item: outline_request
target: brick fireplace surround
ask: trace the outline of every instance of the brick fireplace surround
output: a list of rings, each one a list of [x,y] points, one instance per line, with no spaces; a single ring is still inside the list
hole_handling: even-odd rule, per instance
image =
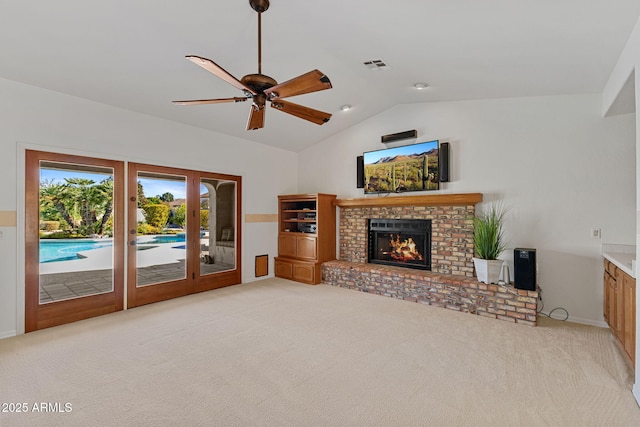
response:
[[[482,193],[467,193],[356,199],[338,199],[335,204],[340,207],[339,234],[339,244],[340,260],[322,263],[323,282],[332,285],[445,308],[528,325],[536,326],[538,292],[515,289],[512,285],[487,285],[479,282],[474,278],[473,257],[473,220],[476,204],[482,200]],[[416,219],[430,219],[432,223],[432,267],[431,271],[367,263],[367,221],[371,218]]]

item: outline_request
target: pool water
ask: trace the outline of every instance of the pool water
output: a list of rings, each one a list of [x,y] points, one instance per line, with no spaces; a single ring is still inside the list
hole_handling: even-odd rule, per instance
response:
[[[140,243],[150,244],[167,243],[185,242],[185,234],[183,233],[172,235],[160,235],[154,236],[154,238],[150,240],[146,240]]]
[[[39,262],[42,263],[80,259],[76,253],[106,247],[114,246],[111,239],[105,239],[104,241],[71,239],[58,239],[54,240],[40,239]]]
[[[56,262],[80,259],[77,253],[105,247],[109,247],[113,246],[112,239],[97,240],[89,239],[40,239],[39,260],[40,263]],[[171,235],[158,235],[149,240],[145,240],[139,243],[148,244],[155,244],[185,242],[185,233]],[[174,248],[185,249],[184,245]]]

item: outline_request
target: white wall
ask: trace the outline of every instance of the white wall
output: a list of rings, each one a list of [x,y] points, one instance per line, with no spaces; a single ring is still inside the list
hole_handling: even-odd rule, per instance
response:
[[[0,243],[0,338],[13,335],[23,328],[24,305],[23,260],[21,255],[23,243],[20,214],[23,208],[24,164],[24,149],[29,148],[131,161],[240,175],[243,179],[243,214],[277,213],[277,195],[296,191],[295,170],[281,168],[281,164],[295,164],[297,154],[263,145],[203,130],[6,80],[0,79],[0,183],[0,211],[18,211],[18,227],[2,227],[5,237]],[[256,255],[269,254],[271,263],[277,251],[277,228],[275,223],[245,223],[243,238],[242,278],[244,282],[254,280],[254,260]]]
[[[634,107],[636,135],[636,160],[640,163],[640,131],[638,131],[640,122],[640,19],[638,19],[623,51],[603,91],[603,112],[608,113],[615,109],[616,105],[625,104],[624,100],[628,100],[633,95],[635,103]],[[637,307],[640,307],[640,287],[636,285],[636,360],[635,381],[633,392],[636,399],[640,405],[640,369],[637,369],[640,353],[640,312]],[[636,195],[636,260],[640,254],[640,169],[636,168],[636,180],[637,184]],[[625,92],[631,85],[634,93],[630,94]],[[632,86],[629,80],[630,76],[635,79]]]
[[[399,105],[306,150],[299,157],[299,192],[320,191],[337,194],[339,198],[364,197],[363,191],[356,188],[356,157],[366,151],[384,148],[380,141],[381,135],[412,129],[418,129],[418,142],[434,139],[451,142],[451,182],[443,185],[441,192],[452,193],[479,192],[484,194],[484,202],[478,208],[485,208],[488,201],[500,200],[511,207],[506,228],[510,247],[536,247],[539,267],[538,280],[545,302],[545,311],[561,306],[567,309],[571,320],[605,326],[602,315],[603,264],[601,256],[601,243],[635,244],[635,151],[634,118],[631,114],[602,119],[601,114],[601,96],[587,94],[574,96],[538,97]],[[602,239],[590,238],[591,227],[602,229]],[[509,250],[501,257],[509,260],[513,272],[513,251]]]

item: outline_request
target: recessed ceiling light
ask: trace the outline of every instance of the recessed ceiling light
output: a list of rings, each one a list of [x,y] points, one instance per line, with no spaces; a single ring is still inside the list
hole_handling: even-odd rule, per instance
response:
[[[340,107],[340,110],[343,111],[349,111],[352,107],[349,105],[344,105]]]
[[[426,89],[430,85],[427,83],[415,83],[414,86],[415,89],[420,90]]]

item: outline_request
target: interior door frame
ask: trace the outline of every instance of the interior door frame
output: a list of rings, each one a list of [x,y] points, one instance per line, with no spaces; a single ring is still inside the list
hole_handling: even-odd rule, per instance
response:
[[[124,162],[120,161],[73,155],[55,153],[26,149],[25,154],[25,333],[122,310],[124,305],[124,215]],[[109,292],[40,304],[39,243],[39,209],[40,161],[44,161],[112,168],[114,179],[113,210],[114,225],[113,246],[113,290]]]

